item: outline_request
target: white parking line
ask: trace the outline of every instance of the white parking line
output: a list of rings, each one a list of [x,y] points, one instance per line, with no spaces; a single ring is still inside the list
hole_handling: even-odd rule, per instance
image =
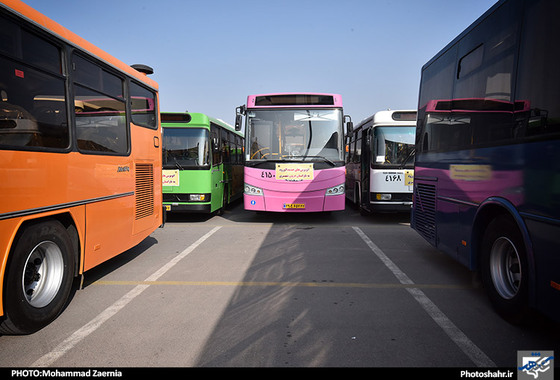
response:
[[[140,284],[136,286],[130,291],[112,305],[106,309],[91,321],[75,332],[51,351],[40,358],[31,365],[34,367],[44,367],[48,366],[61,357],[81,341],[93,332],[106,321],[127,305],[128,303],[139,295],[151,285]],[[222,227],[218,226],[207,233],[162,267],[147,278],[145,281],[155,281],[170,269],[178,262],[189,254],[218,230]]]
[[[494,367],[497,365],[465,335],[418,287],[406,287],[406,289],[422,307],[428,314],[444,331],[457,346],[479,367]],[[364,232],[358,227],[352,227],[361,238],[376,255],[403,285],[411,285],[415,283],[392,262],[378,246],[374,244]]]

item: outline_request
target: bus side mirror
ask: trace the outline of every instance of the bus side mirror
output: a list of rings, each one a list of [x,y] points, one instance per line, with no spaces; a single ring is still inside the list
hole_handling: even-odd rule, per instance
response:
[[[346,123],[346,127],[347,135],[351,135],[353,131],[353,123],[350,116],[348,115],[344,115],[344,122]]]
[[[241,129],[242,115],[238,114],[236,115],[235,124],[235,129],[236,131],[240,131]]]
[[[245,106],[243,105],[236,108],[235,131],[240,131],[241,129],[242,117],[245,113]]]

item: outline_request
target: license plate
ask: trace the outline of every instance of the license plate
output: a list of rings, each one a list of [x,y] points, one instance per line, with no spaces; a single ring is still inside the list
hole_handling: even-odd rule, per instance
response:
[[[305,204],[301,204],[297,203],[299,204],[283,204],[283,208],[286,209],[305,209]]]

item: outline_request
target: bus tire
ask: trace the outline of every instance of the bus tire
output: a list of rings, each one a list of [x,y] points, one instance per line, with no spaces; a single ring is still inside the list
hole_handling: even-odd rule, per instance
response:
[[[27,226],[17,240],[9,261],[4,284],[4,310],[5,318],[0,325],[0,333],[15,334],[30,334],[42,328],[51,322],[61,313],[67,302],[72,289],[73,279],[74,258],[72,241],[64,226],[56,220],[48,220]]]
[[[358,184],[355,184],[353,195],[351,202],[352,204],[352,208],[356,210],[359,210],[359,188]]]
[[[481,266],[480,271],[482,283],[484,287],[492,305],[501,316],[512,323],[517,324],[525,322],[529,314],[528,297],[528,270],[526,250],[519,229],[513,220],[509,217],[503,215],[497,217],[490,222],[482,238],[481,251]]]

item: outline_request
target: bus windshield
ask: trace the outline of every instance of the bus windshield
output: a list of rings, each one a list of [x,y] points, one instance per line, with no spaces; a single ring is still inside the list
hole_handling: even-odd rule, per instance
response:
[[[210,162],[208,130],[200,128],[164,128],[163,136],[164,142],[163,147],[163,167],[166,168],[182,169],[207,166],[208,167]]]
[[[343,160],[342,138],[341,134],[342,126],[342,111],[333,109],[282,109],[278,110],[248,110],[247,115],[247,124],[248,130],[246,135],[249,140],[248,160],[300,161],[311,160],[318,160],[330,162]]]
[[[384,126],[374,128],[374,135],[372,141],[372,158],[374,165],[409,167],[413,167],[414,162],[415,144],[415,127],[404,127]]]

